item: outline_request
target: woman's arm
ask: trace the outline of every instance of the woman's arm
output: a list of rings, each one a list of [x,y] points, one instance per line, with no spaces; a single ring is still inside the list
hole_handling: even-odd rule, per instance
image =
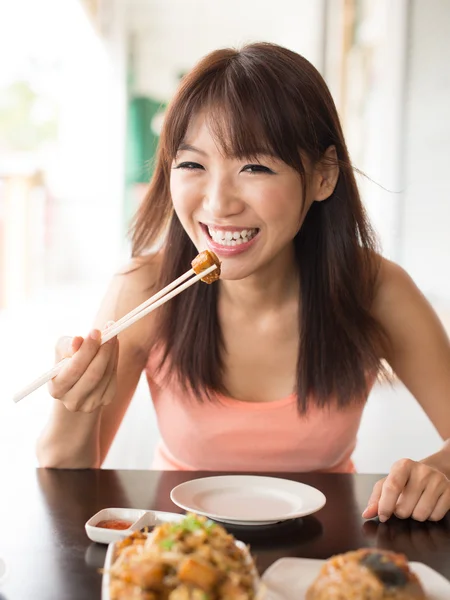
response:
[[[109,352],[116,352],[116,357],[108,358],[108,369],[113,369],[108,386],[108,400],[100,399],[97,389],[101,390],[102,386],[98,385],[87,401],[84,393],[92,375],[86,370],[67,393],[55,400],[52,414],[49,422],[38,440],[37,455],[41,466],[57,468],[92,468],[101,467],[135,391],[138,382],[147,360],[152,319],[152,315],[148,315],[119,335],[120,342],[115,342],[116,347]],[[95,328],[102,329],[108,321],[116,320],[137,306],[151,295],[149,283],[155,280],[155,265],[133,263],[131,271],[127,270],[115,276],[105,296],[95,321]],[[88,361],[99,353],[99,341],[85,339],[83,343],[90,346],[84,351]]]
[[[433,309],[407,273],[397,265],[384,260],[382,277],[375,307],[375,315],[387,332],[391,345],[385,357],[396,374],[418,401],[443,439],[450,439],[450,342],[443,326]]]
[[[378,292],[374,306],[374,314],[386,331],[390,343],[384,356],[395,373],[419,402],[445,443],[436,453],[418,462],[407,459],[403,459],[394,464],[388,477],[377,483],[364,516],[370,518],[378,514],[383,521],[394,513],[401,517],[412,516],[420,520],[441,518],[450,507],[450,408],[450,343],[442,324],[426,299],[405,271],[397,265],[388,261],[383,261]]]

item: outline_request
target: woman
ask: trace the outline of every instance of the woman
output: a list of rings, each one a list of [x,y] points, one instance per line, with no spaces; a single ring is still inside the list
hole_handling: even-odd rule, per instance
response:
[[[272,44],[252,44],[240,50],[217,50],[205,58],[183,80],[165,118],[155,172],[133,227],[133,258],[131,266],[114,278],[97,318],[96,327],[87,337],[63,338],[57,346],[57,358],[74,355],[61,373],[50,383],[50,392],[56,400],[51,420],[38,442],[38,457],[42,466],[68,468],[99,467],[105,458],[142,374],[146,370],[162,438],[154,463],[154,468],[271,471],[349,471],[362,411],[371,387],[385,360],[418,400],[446,443],[437,453],[419,462],[406,459],[397,460],[387,477],[377,483],[363,516],[384,521],[393,514],[423,520],[440,520],[450,507],[450,344],[434,312],[403,269],[377,255],[374,237],[364,213],[334,103],[322,77],[308,61],[287,49]],[[212,285],[197,284],[127,330],[117,338],[100,347],[100,330],[105,322],[118,319],[183,272],[198,252],[209,247],[222,260],[222,280]]]

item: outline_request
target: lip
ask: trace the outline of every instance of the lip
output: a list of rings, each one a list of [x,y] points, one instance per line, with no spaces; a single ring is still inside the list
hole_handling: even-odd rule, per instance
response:
[[[210,236],[208,232],[208,226],[201,222],[201,227],[205,236],[207,244],[210,250],[220,257],[229,258],[240,254],[249,250],[254,244],[259,237],[260,231],[250,240],[235,246],[224,246],[215,242]],[[245,229],[252,229],[248,227],[226,226],[214,226],[210,225],[212,228],[224,231],[237,231]]]

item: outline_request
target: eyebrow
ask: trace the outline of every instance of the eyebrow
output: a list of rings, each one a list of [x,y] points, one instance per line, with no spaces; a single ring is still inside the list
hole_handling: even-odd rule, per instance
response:
[[[192,145],[185,142],[181,142],[176,153],[184,151],[190,151],[199,154],[203,156],[208,156],[207,152],[204,151]],[[259,156],[268,156],[274,159],[280,159],[271,149],[261,147],[260,149],[256,149],[252,154],[253,157]]]
[[[181,142],[178,148],[178,152],[185,151],[189,151],[197,153],[205,156],[208,154],[202,150],[184,142]]]

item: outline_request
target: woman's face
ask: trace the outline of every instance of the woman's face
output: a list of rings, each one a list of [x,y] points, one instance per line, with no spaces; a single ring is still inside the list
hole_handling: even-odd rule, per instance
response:
[[[182,225],[199,252],[208,248],[216,253],[222,263],[222,279],[243,279],[274,263],[286,267],[286,261],[293,261],[293,240],[299,229],[306,213],[303,206],[309,206],[312,200],[303,198],[302,181],[299,173],[280,160],[271,156],[261,155],[250,160],[225,157],[218,146],[208,127],[207,121],[202,114],[192,120],[172,166],[170,181],[170,188],[174,208]]]

